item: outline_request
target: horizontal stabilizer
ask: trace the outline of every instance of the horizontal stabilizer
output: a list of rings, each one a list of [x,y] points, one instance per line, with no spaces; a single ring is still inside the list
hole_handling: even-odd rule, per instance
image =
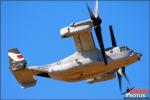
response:
[[[27,88],[32,87],[36,84],[36,80],[31,70],[30,70],[26,68],[25,69],[17,71],[13,71],[15,72],[12,71],[13,74],[18,82],[19,82],[22,88]]]

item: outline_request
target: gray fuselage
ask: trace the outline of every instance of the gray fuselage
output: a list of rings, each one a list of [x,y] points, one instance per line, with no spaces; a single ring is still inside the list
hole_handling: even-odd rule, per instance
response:
[[[127,66],[127,65],[135,62],[140,59],[141,55],[142,54],[133,51],[124,46],[120,47],[109,48],[105,50],[107,57],[108,65],[105,65],[103,61],[103,59],[101,55],[101,51],[98,49],[94,49],[96,50],[85,52],[87,51],[81,52],[76,52],[70,56],[69,56],[64,59],[54,63],[42,66],[39,70],[47,71],[50,77],[54,78],[55,79],[71,82],[86,80],[95,77],[103,75],[110,72],[114,72],[119,68]]]

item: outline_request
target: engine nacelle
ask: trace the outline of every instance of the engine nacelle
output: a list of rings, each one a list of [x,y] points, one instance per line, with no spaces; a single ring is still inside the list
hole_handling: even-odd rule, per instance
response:
[[[89,82],[87,83],[92,83],[105,81],[114,79],[116,76],[115,72],[111,72],[104,74],[100,76],[92,78],[87,80]]]
[[[60,32],[61,37],[66,38],[71,37],[78,34],[82,33],[88,30],[92,30],[91,29],[93,25],[92,21],[90,20],[84,20],[86,21],[71,24],[71,25],[61,29]]]

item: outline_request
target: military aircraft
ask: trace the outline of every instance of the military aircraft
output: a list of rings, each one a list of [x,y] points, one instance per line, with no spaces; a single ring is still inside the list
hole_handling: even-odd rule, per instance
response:
[[[88,4],[87,3],[87,7],[90,17],[90,19],[83,21],[75,23],[73,23],[70,25],[61,29],[60,34],[62,38],[68,38],[73,37],[75,45],[76,45],[76,52],[69,56],[59,61],[50,64],[39,66],[27,66],[27,62],[17,48],[13,48],[9,50],[8,49],[8,53],[10,64],[10,69],[13,74],[18,82],[20,83],[23,88],[33,87],[36,83],[36,81],[35,76],[39,76],[48,78],[52,78],[58,80],[69,82],[76,82],[80,81],[85,80],[89,83],[101,82],[114,79],[117,73],[120,90],[122,82],[121,84],[122,75],[124,76],[127,81],[129,81],[126,74],[125,69],[128,65],[136,62],[141,59],[142,54],[130,49],[126,46],[117,46],[117,45],[113,31],[111,24],[109,27],[112,44],[112,46],[108,48],[105,48],[104,45],[101,30],[101,25],[102,21],[98,13],[98,0],[96,2],[94,13],[90,8]],[[92,31],[93,27],[99,44],[99,48],[97,48],[94,41]]]

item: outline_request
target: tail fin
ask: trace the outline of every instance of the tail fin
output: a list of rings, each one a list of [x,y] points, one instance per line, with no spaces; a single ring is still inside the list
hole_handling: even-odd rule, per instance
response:
[[[26,62],[24,58],[20,53],[17,48],[12,48],[14,49],[10,49],[8,52],[9,60],[10,65],[10,69],[13,71],[22,70],[20,69],[25,69],[26,65]]]
[[[34,86],[36,84],[36,80],[34,78],[32,71],[26,68],[26,64],[27,64],[23,56],[22,56],[17,48],[13,48],[13,49],[8,50],[8,54],[10,65],[10,69],[13,74],[18,82],[20,83],[23,88],[26,88]]]

